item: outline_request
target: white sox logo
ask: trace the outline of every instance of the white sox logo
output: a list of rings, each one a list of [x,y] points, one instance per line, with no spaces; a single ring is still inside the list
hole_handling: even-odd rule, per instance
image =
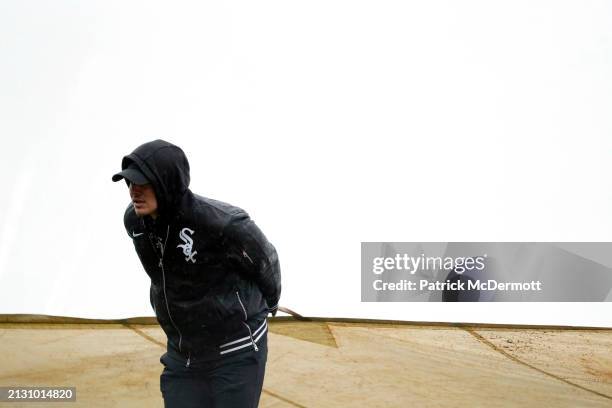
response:
[[[185,243],[183,244],[178,244],[177,248],[179,247],[183,249],[183,254],[187,257],[184,259],[188,262],[189,261],[195,262],[194,256],[198,253],[196,252],[198,251],[192,252],[193,243],[193,239],[186,233],[194,234],[194,230],[187,228],[183,228],[179,234],[180,239]]]

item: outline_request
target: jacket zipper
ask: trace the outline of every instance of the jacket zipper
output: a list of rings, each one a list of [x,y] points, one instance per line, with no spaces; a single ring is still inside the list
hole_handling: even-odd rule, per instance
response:
[[[159,266],[162,271],[162,279],[164,295],[167,310],[170,321],[173,326],[177,331],[179,335],[179,351],[182,352],[182,334],[178,327],[172,318],[169,307],[168,299],[166,291],[165,271],[163,265],[163,259],[166,245],[169,234],[169,225],[167,226],[167,232],[163,247],[161,247],[161,253],[162,255],[159,261]],[[190,355],[187,361],[187,368],[190,364]]]
[[[255,351],[259,350],[255,342],[253,337],[252,332],[247,322],[248,318],[248,315],[244,306],[243,302],[242,302],[238,291],[236,291],[236,295],[243,311],[245,316],[245,321],[244,319],[243,323],[246,327],[248,329],[249,335]]]

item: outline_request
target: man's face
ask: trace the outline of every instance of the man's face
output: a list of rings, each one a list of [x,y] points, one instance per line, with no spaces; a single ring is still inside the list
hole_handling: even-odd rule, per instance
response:
[[[158,206],[154,190],[151,184],[137,185],[139,184],[129,183],[129,192],[137,216],[141,217],[146,215],[150,215],[155,218],[157,215],[157,210]]]

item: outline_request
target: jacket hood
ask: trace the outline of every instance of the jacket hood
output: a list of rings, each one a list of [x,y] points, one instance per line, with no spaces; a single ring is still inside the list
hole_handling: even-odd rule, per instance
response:
[[[188,190],[190,179],[190,167],[186,155],[180,147],[160,139],[158,139],[138,146],[132,153],[122,158],[122,170],[126,169],[131,163],[135,163],[151,183],[154,189],[158,205],[158,213],[163,216],[170,216],[175,212],[183,196]]]

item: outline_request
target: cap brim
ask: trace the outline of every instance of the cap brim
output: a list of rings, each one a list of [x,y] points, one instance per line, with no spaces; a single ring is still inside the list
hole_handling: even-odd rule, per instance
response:
[[[149,183],[148,179],[138,170],[133,168],[128,168],[112,176],[112,181],[116,182],[120,180],[125,179],[132,183],[140,185]]]

